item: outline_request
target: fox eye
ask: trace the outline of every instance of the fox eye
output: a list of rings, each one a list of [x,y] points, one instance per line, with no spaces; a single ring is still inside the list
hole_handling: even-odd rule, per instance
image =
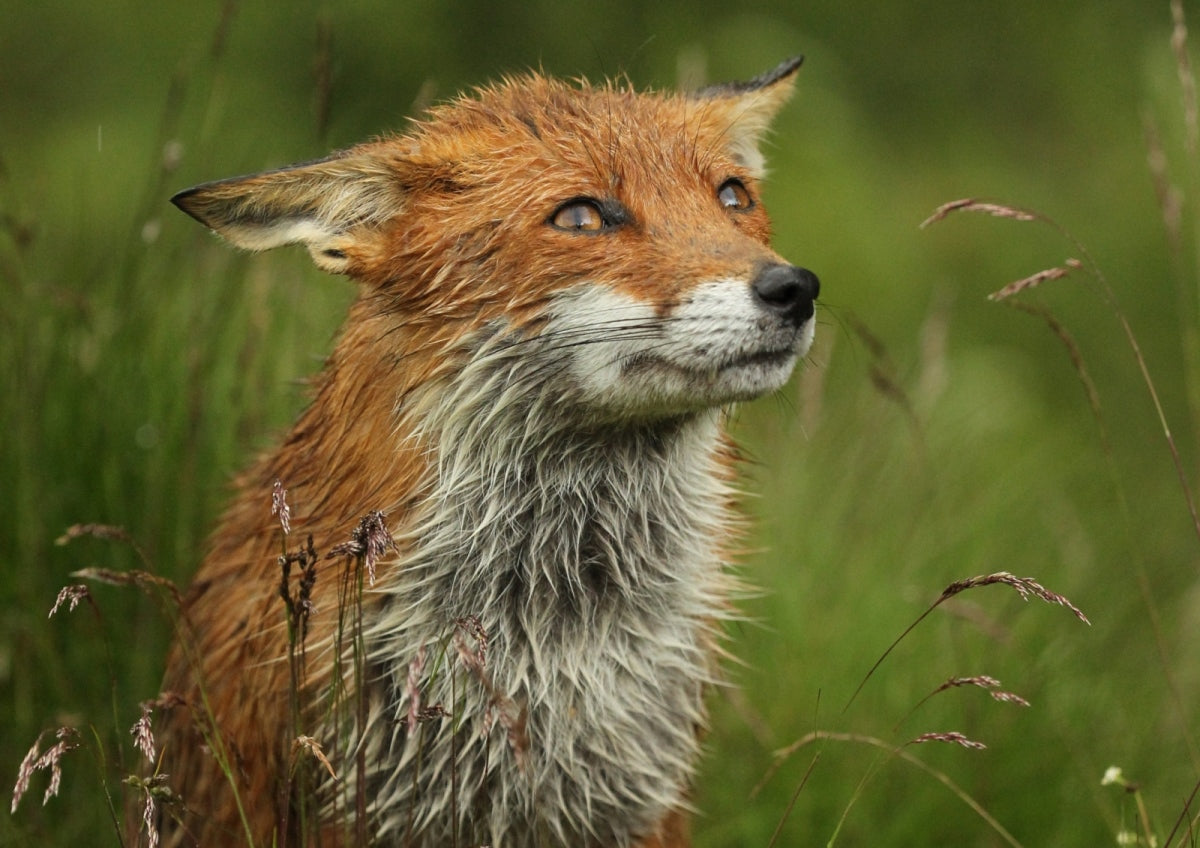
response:
[[[577,199],[566,202],[555,211],[549,222],[552,226],[563,231],[581,233],[596,233],[605,229],[608,225],[600,208],[596,202],[588,199]]]
[[[753,208],[755,203],[744,183],[738,178],[730,178],[720,185],[717,191],[717,197],[722,206],[728,210],[737,211],[747,211]]]

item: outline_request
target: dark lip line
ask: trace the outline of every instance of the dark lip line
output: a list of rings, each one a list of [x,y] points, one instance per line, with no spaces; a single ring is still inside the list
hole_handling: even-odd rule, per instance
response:
[[[757,352],[720,362],[712,369],[700,369],[688,367],[668,360],[664,358],[645,353],[632,356],[625,360],[621,370],[626,373],[644,370],[655,367],[661,367],[684,374],[700,374],[709,372],[720,373],[733,369],[749,367],[756,365],[779,366],[798,354],[796,349],[791,346]]]
[[[785,360],[797,354],[795,348],[791,346],[767,351],[761,351],[731,360],[719,366],[717,370],[721,371],[737,367],[744,367],[755,364],[782,364]]]

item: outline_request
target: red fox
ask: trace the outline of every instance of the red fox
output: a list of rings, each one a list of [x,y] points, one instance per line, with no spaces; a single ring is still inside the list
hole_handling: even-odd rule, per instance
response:
[[[793,88],[799,57],[754,79],[681,94],[632,92],[625,84],[564,83],[529,73],[435,107],[403,134],[366,143],[312,163],[201,185],[172,198],[181,209],[237,246],[254,251],[301,242],[321,269],[353,278],[360,292],[304,412],[280,446],[244,473],[185,601],[163,688],[181,704],[166,721],[161,769],[187,809],[160,824],[166,845],[594,846],[598,848],[684,848],[689,845],[689,794],[705,720],[705,691],[719,678],[720,632],[738,585],[724,568],[736,544],[733,473],[738,453],[722,428],[730,406],[781,388],[812,342],[818,278],[770,250],[760,138]],[[316,555],[331,550],[358,554],[360,567]],[[283,545],[311,552],[281,558]]]

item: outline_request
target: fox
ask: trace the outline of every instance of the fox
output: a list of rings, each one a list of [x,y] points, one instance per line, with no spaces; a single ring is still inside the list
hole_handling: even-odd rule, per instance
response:
[[[253,251],[300,243],[319,269],[354,280],[358,294],[311,390],[309,404],[279,444],[241,473],[183,601],[163,681],[160,772],[180,802],[158,822],[161,845],[585,846],[589,848],[685,848],[692,844],[692,789],[707,726],[706,695],[723,680],[726,623],[737,616],[740,452],[726,425],[736,405],[782,389],[813,342],[819,277],[775,253],[763,200],[764,136],[794,87],[800,56],[752,79],[686,91],[638,91],[626,80],[590,84],[526,71],[433,106],[406,129],[297,166],[198,185],[171,198],[176,206],[237,248]]]

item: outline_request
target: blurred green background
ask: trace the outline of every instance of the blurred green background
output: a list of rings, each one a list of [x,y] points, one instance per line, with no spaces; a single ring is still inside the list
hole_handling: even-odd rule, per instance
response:
[[[1197,479],[1200,373],[1196,214],[1200,161],[1189,142],[1183,89],[1168,0],[1008,1],[649,3],[344,2],[151,4],[0,1],[0,562],[0,775],[11,778],[38,732],[64,723],[96,731],[65,763],[62,796],[39,808],[42,780],[12,816],[0,814],[2,845],[117,844],[100,780],[116,795],[138,701],[155,695],[168,632],[156,604],[128,589],[93,587],[97,607],[45,619],[56,594],[78,567],[138,567],[129,546],[89,539],[54,545],[68,524],[97,521],[127,527],[160,573],[186,582],[235,471],[294,418],[353,292],[347,282],[314,272],[302,250],[237,256],[165,202],[173,192],[198,182],[310,159],[402,124],[418,105],[523,68],[594,79],[625,72],[639,87],[747,78],[800,51],[807,55],[795,98],[775,125],[767,196],[780,253],[820,274],[824,309],[811,361],[785,391],[738,411],[735,426],[750,455],[747,505],[756,520],[744,571],[764,591],[744,605],[752,620],[732,627],[739,689],[715,694],[705,770],[696,793],[698,846],[767,846],[782,819],[776,845],[1096,846],[1116,843],[1121,830],[1166,842],[1200,776],[1200,545],[1165,437],[1118,316],[1135,332],[1190,482]],[[876,658],[953,580],[1004,570],[1036,577],[1086,610],[1094,626],[999,586],[975,589],[942,606],[904,640],[844,710]],[[1059,324],[986,300],[988,292],[1081,253],[1083,245],[1105,278],[1078,272],[1020,296]],[[968,195],[1035,208],[1065,228],[961,213],[923,231],[917,226],[939,204]],[[1033,703],[1029,709],[996,702],[976,688],[947,691],[909,712],[947,677],[989,674]],[[955,730],[989,745],[982,752],[936,743],[904,748],[925,770],[864,740],[899,746],[923,733]],[[766,780],[776,751],[816,730],[848,735],[802,748]],[[1100,782],[1112,764],[1140,786],[1138,796]],[[1006,830],[990,825],[940,778],[966,792]],[[1180,203],[1178,227],[1165,226],[1160,194]],[[1097,420],[1080,380],[1082,366],[1101,400]],[[1185,816],[1172,845],[1200,845]]]

